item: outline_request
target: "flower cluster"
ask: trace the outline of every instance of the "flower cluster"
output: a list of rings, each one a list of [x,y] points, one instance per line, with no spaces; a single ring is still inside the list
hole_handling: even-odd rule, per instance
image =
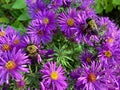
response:
[[[14,85],[15,90],[17,88],[25,90],[67,90],[65,89],[72,90],[120,90],[120,70],[119,72],[120,66],[120,31],[118,26],[111,20],[107,17],[99,17],[92,6],[94,6],[95,2],[94,0],[51,0],[48,4],[43,0],[26,0],[28,11],[29,15],[30,13],[31,20],[29,24],[26,29],[28,31],[22,35],[20,33],[10,26],[5,27],[3,24],[0,28],[0,71],[1,69],[0,78],[0,85],[3,89],[6,88],[7,90]],[[81,47],[81,50],[78,49]],[[69,59],[69,62],[66,60]],[[64,55],[70,56],[68,57]]]

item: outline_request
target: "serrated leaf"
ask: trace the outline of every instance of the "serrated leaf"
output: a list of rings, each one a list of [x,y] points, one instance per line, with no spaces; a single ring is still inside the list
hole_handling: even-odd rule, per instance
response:
[[[12,7],[12,8],[17,9],[21,9],[26,7],[26,5],[25,0],[16,0]]]

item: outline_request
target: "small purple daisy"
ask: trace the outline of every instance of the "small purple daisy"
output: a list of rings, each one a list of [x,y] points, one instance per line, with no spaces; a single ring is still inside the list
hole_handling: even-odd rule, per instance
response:
[[[119,55],[120,52],[119,47],[118,45],[114,45],[111,47],[106,46],[108,45],[103,45],[103,48],[100,48],[99,51],[99,55],[98,56],[100,60],[100,62],[106,65],[117,65],[119,61],[120,58]]]
[[[77,28],[76,19],[75,18],[77,17],[77,13],[76,9],[70,9],[66,12],[64,12],[60,14],[58,18],[58,22],[62,32],[69,38],[73,37],[77,31],[78,29]]]
[[[54,30],[56,30],[56,15],[54,11],[52,10],[45,10],[43,11],[38,13],[36,17],[39,21],[41,29],[44,30],[48,30],[46,31],[50,32]]]
[[[109,85],[108,81],[109,83],[109,79],[106,77],[110,77],[106,75],[109,75],[105,73],[109,72],[101,65],[103,64],[93,62],[90,67],[88,64],[88,66],[84,64],[82,66],[81,72],[79,73],[80,75],[80,77],[78,77],[76,85],[76,89],[78,90],[82,90],[80,89],[85,90],[108,90]],[[111,70],[110,68],[109,70]]]
[[[28,7],[28,11],[32,19],[35,19],[37,14],[39,13],[37,12],[41,12],[44,11],[47,7],[47,5],[42,1],[44,0],[26,0],[27,5]]]
[[[36,38],[39,42],[40,44],[42,41],[43,44],[47,44],[47,43],[52,41],[53,32],[48,29],[44,29],[42,28],[39,20],[37,19],[35,20],[33,20],[30,25],[29,25],[27,29],[29,31],[27,33],[30,35],[34,36],[34,38]]]
[[[4,32],[3,28],[4,29],[2,26],[1,31],[1,35],[2,37],[0,39],[0,47],[3,52],[6,51],[13,50],[11,49],[15,47],[19,49],[20,49],[20,42],[21,38],[20,33],[15,30],[10,26],[8,26],[5,30]]]
[[[49,62],[45,64],[44,63],[43,70],[42,68],[41,73],[44,75],[42,76],[43,80],[42,81],[46,89],[47,90],[65,90],[67,88],[66,77],[64,75],[64,71],[61,66],[60,64],[57,68],[56,63],[57,62]]]
[[[9,51],[11,51],[13,47],[12,48],[12,43],[9,38],[5,36],[4,38],[0,38],[0,51],[4,52]]]
[[[80,56],[80,60],[84,63],[89,64],[93,61],[93,57],[92,53],[88,52],[90,51],[85,50],[84,51]]]
[[[16,49],[15,47],[10,53],[10,51],[6,52],[3,53],[0,58],[0,71],[1,69],[0,78],[0,82],[1,86],[3,83],[7,83],[8,84],[11,76],[13,78],[11,79],[20,80],[23,78],[21,73],[19,72],[23,72],[24,74],[24,72],[28,73],[29,71],[27,67],[27,63],[29,63],[28,60],[28,56],[27,58],[26,53],[25,55],[21,49],[17,50]]]

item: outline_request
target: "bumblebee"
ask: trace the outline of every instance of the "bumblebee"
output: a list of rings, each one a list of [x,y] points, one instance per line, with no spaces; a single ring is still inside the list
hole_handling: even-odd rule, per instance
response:
[[[89,18],[87,18],[86,21],[87,25],[86,32],[91,33],[93,35],[98,35],[97,29],[98,30],[96,23],[93,19]]]
[[[25,50],[30,59],[36,59],[38,54],[38,52],[37,47],[33,44],[31,44],[27,46]]]

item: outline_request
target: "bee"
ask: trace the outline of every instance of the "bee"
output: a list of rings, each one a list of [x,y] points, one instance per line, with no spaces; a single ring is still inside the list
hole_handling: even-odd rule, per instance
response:
[[[38,54],[38,52],[37,47],[33,44],[31,44],[27,46],[25,50],[30,59],[36,59]]]
[[[88,30],[85,32],[91,33],[93,35],[98,35],[97,29],[98,31],[97,25],[95,21],[96,20],[90,19],[92,18],[87,18],[86,20],[87,26],[86,30]]]

